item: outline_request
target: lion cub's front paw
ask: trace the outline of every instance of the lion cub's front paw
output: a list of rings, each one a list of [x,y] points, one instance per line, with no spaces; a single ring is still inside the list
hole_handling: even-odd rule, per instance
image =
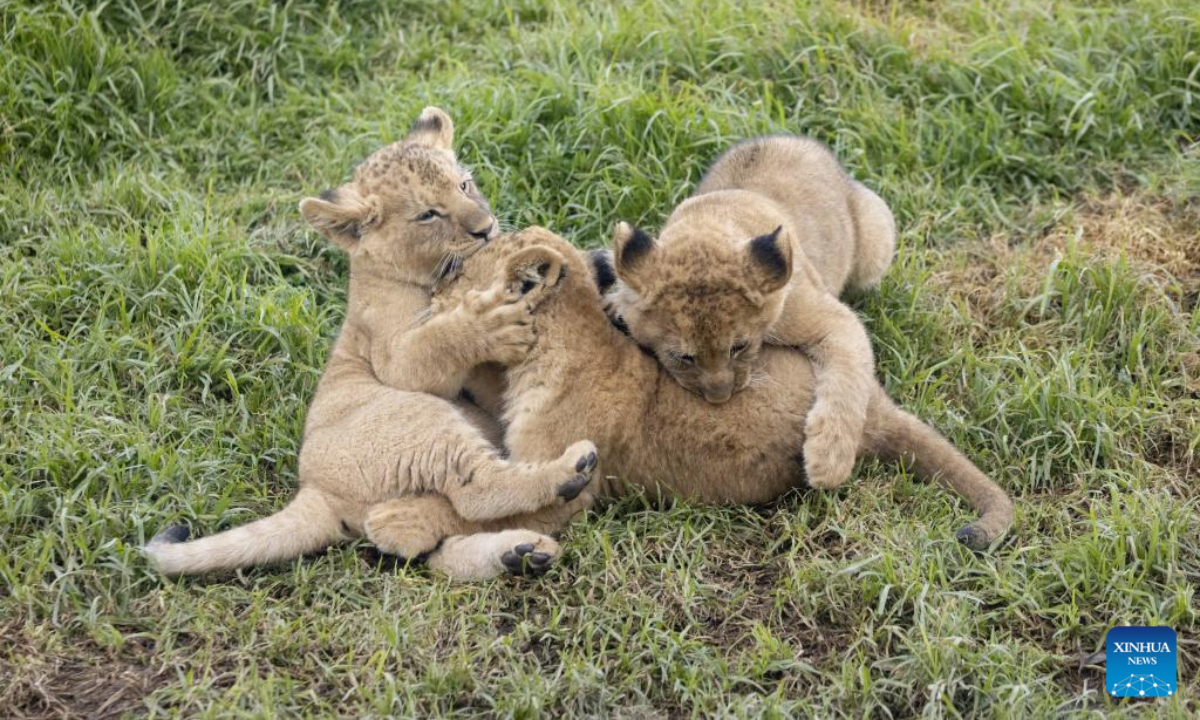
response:
[[[534,319],[525,303],[519,298],[513,298],[504,292],[502,288],[495,287],[485,291],[477,291],[470,293],[464,302],[464,307],[474,318],[474,323],[483,346],[482,353],[484,360],[509,365],[519,362],[527,356],[536,339]]]
[[[852,423],[845,423],[829,417],[829,413],[816,406],[810,414],[805,426],[806,440],[803,447],[806,477],[811,487],[819,489],[830,489],[840,486],[848,479],[854,468],[862,429],[856,430]]]
[[[568,503],[576,500],[592,480],[593,474],[598,463],[598,456],[596,446],[589,441],[581,441],[574,444],[567,449],[560,460],[564,459],[569,463],[573,464],[574,473],[568,481],[559,486],[557,492],[558,496]]]

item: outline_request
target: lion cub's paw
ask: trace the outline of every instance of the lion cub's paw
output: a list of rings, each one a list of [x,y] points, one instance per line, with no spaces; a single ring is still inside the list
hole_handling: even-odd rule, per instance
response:
[[[568,502],[576,499],[591,482],[593,474],[598,462],[598,455],[595,445],[589,441],[581,441],[569,447],[562,457],[573,466],[574,473],[569,480],[560,486],[557,493],[559,497]]]
[[[508,574],[516,576],[536,577],[544,574],[561,554],[560,545],[550,537],[526,530],[513,530],[500,533],[500,540],[496,545],[509,547],[499,557],[500,563]]]
[[[473,315],[484,346],[483,355],[486,360],[506,365],[512,365],[524,359],[536,341],[536,331],[533,317],[527,305],[518,298],[511,297],[498,286],[488,290],[470,292],[464,302],[464,308]]]
[[[815,407],[805,425],[806,438],[803,448],[806,477],[810,486],[817,489],[831,489],[842,485],[852,473],[856,460],[859,438],[847,424],[838,422],[828,417],[828,413],[820,412]]]

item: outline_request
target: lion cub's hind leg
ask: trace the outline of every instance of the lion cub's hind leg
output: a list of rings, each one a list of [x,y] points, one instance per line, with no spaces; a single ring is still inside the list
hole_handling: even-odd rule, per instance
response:
[[[558,545],[546,536],[555,537],[574,516],[590,508],[596,498],[586,491],[576,499],[563,505],[489,522],[473,522],[462,519],[446,498],[440,495],[409,496],[373,505],[366,514],[365,535],[381,552],[408,560],[427,560],[431,566],[457,579],[465,580],[491,577],[502,571],[518,575],[540,575],[558,554]],[[523,534],[503,534],[511,529]],[[466,536],[474,537],[469,543],[464,540]],[[458,537],[447,546],[442,543]]]
[[[457,581],[475,581],[493,578],[504,573],[521,576],[536,576],[545,573],[561,553],[559,544],[551,537],[530,530],[515,529],[502,531],[450,537],[430,555],[428,562],[430,567]]]
[[[398,498],[373,505],[368,509],[364,525],[365,535],[381,552],[409,560],[423,557],[435,550],[443,539],[451,536],[474,533],[483,530],[479,525],[462,519],[448,500],[440,495],[433,494]]]
[[[494,453],[486,453],[465,459],[461,470],[443,479],[441,490],[461,517],[470,521],[492,520],[535,511],[554,505],[561,505],[576,499],[591,481],[598,459],[596,448],[590,441],[581,441],[569,447],[557,460],[540,463],[513,462],[500,458]]]

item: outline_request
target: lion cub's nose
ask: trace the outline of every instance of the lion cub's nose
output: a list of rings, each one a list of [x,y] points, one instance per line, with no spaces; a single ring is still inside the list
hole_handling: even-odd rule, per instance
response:
[[[486,242],[493,235],[493,231],[497,228],[494,221],[489,223],[486,228],[482,230],[469,232],[470,235]]]
[[[734,375],[731,369],[723,368],[722,369],[699,374],[697,383],[705,400],[713,404],[721,404],[726,402],[731,398],[734,388]]]
[[[712,388],[705,388],[702,394],[706,401],[713,404],[722,404],[728,401],[732,395],[732,385],[724,385],[724,386]]]

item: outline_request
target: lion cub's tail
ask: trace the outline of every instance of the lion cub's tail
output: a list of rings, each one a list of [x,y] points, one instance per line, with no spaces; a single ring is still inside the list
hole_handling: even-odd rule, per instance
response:
[[[1011,527],[1013,520],[1013,505],[1010,497],[937,431],[914,416],[898,408],[881,390],[876,401],[877,414],[873,413],[866,432],[868,449],[883,458],[901,459],[912,464],[919,475],[937,480],[965,498],[979,515],[977,520],[961,528],[956,535],[959,541],[976,551],[985,550]]]
[[[158,570],[167,575],[182,575],[229,570],[287,560],[322,549],[334,541],[345,537],[340,521],[319,491],[302,487],[291,503],[273,515],[215,535],[187,542],[187,527],[174,526],[156,536],[145,546],[144,551]]]

